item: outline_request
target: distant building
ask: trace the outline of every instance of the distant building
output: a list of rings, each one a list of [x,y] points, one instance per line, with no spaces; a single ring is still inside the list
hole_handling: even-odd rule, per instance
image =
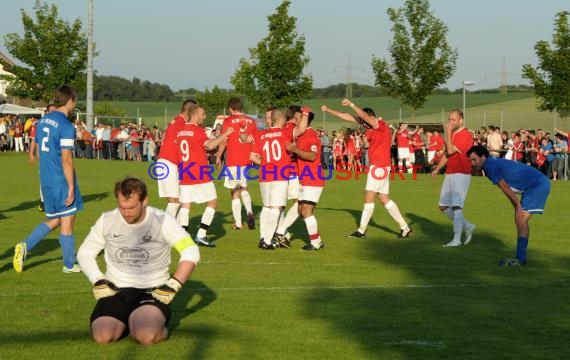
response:
[[[9,82],[5,80],[0,80],[0,98],[5,98],[7,97],[6,90],[7,87]],[[15,65],[13,61],[11,60],[1,52],[0,53],[0,58],[5,62],[11,65]],[[14,76],[14,74],[4,70],[4,67],[0,61],[0,75],[10,75]]]

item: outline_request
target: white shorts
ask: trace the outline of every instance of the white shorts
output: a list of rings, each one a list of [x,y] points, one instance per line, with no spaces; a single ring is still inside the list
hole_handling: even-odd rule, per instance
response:
[[[431,150],[430,152],[429,150],[427,156],[428,164],[432,162],[435,156],[436,152],[435,150]]]
[[[207,202],[213,200],[217,199],[217,193],[214,184],[211,180],[210,182],[192,185],[180,185],[180,203],[195,203],[199,204]]]
[[[165,165],[162,167],[155,166],[157,173],[153,175],[156,175],[157,177],[163,174],[168,174],[162,179],[157,179],[159,196],[161,198],[180,198],[179,181],[179,170],[177,165],[165,159],[158,159],[157,163],[161,163]],[[158,173],[159,169],[162,173]]]
[[[288,181],[287,198],[288,200],[295,199],[299,199],[300,187],[299,179],[297,178],[293,178],[295,179],[291,179]]]
[[[409,148],[402,148],[398,147],[398,160],[408,160],[410,155]]]
[[[288,181],[272,181],[268,182],[261,182],[259,183],[262,201],[263,206],[268,207],[285,207],[287,200],[287,195]]]
[[[441,190],[439,202],[439,206],[456,207],[463,208],[471,180],[471,175],[458,173],[456,174],[446,174]]]
[[[387,195],[389,194],[389,184],[391,167],[383,167],[371,165],[367,176],[367,180],[365,188],[366,191],[370,191]]]
[[[244,170],[247,166],[228,166],[227,168],[231,176],[225,176],[224,181],[224,187],[232,190],[242,188],[247,188],[247,178],[245,173],[244,175]],[[237,171],[239,167],[239,172]]]
[[[317,204],[320,198],[322,192],[324,188],[323,187],[307,186],[300,186],[299,195],[299,201],[304,201],[311,202]]]
[[[415,152],[410,152],[409,155],[409,161],[410,165],[415,163]]]

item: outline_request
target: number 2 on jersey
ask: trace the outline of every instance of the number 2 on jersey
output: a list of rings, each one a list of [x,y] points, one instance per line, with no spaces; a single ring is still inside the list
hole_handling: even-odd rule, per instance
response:
[[[45,152],[49,152],[49,147],[47,146],[49,138],[50,133],[50,129],[47,127],[43,127],[42,129],[45,134],[41,141],[41,151]]]

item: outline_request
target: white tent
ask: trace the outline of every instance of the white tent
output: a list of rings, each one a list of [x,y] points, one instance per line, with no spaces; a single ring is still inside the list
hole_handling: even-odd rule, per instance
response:
[[[4,114],[25,115],[43,115],[43,111],[35,109],[12,104],[3,104],[1,105],[0,106],[0,114]]]

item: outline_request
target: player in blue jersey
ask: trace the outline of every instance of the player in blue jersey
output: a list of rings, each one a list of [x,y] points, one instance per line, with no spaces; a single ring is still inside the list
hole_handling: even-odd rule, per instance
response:
[[[482,169],[491,182],[499,187],[511,202],[515,210],[515,223],[518,235],[516,257],[503,259],[499,262],[499,266],[514,266],[525,265],[527,261],[526,255],[529,235],[529,221],[533,214],[542,214],[548,196],[550,192],[550,183],[547,177],[534,168],[525,164],[500,158],[490,157],[488,149],[482,146],[472,146],[467,153],[473,166]],[[522,194],[519,201],[518,193]]]
[[[69,118],[76,106],[76,92],[70,86],[64,85],[56,89],[54,102],[57,110],[46,115],[38,121],[34,140],[39,149],[41,190],[44,198],[44,205],[46,220],[35,228],[25,241],[16,244],[13,265],[16,272],[22,272],[26,255],[50,232],[59,227],[60,231],[59,240],[63,254],[63,273],[81,272],[76,262],[73,229],[76,212],[83,209],[83,202],[77,184],[73,162],[73,156],[75,137],[75,128]]]

